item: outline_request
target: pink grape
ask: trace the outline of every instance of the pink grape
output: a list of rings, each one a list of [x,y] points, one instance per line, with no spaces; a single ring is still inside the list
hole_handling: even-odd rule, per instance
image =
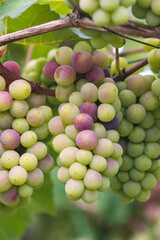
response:
[[[59,133],[64,133],[65,131],[65,125],[62,121],[60,116],[56,116],[54,117],[50,120],[48,124],[49,132],[53,135],[55,136],[61,134]]]
[[[9,172],[6,170],[0,170],[0,192],[4,192],[10,189],[12,185],[12,184],[9,179]]]
[[[109,61],[108,56],[105,52],[97,50],[95,51],[94,51],[92,55],[93,59],[93,63],[94,65],[99,67],[104,70],[108,65]]]
[[[91,116],[94,122],[96,121],[97,117],[97,105],[94,103],[89,102],[85,102],[81,105],[80,110],[80,112],[83,113],[85,113]]]
[[[72,67],[68,65],[63,65],[59,67],[58,67],[55,72],[54,74],[55,80],[57,83],[58,84],[61,86],[66,87],[71,85],[76,79],[76,73]]]
[[[44,158],[38,161],[38,169],[39,167],[42,171],[42,172],[46,174],[47,173],[48,173],[53,169],[54,165],[54,161],[51,155],[47,154]]]
[[[55,81],[54,74],[56,70],[59,66],[59,64],[54,60],[52,61],[50,61],[45,64],[43,68],[43,73],[46,79],[47,78],[49,81],[53,82]]]
[[[77,130],[80,131],[88,129],[92,129],[93,125],[93,120],[90,115],[89,115],[85,113],[80,113],[75,117],[74,121],[74,125]]]
[[[87,150],[92,150],[96,147],[97,141],[97,137],[95,133],[93,131],[89,130],[84,130],[80,132],[79,132],[76,138],[76,143],[79,148]]]
[[[13,61],[8,61],[4,63],[3,66],[13,73],[20,76],[21,74],[21,70],[20,66],[17,62]]]
[[[89,168],[84,178],[84,183],[85,187],[89,189],[90,190],[96,190],[101,186],[102,182],[102,177],[100,173],[94,170],[90,169]]]
[[[8,130],[4,130],[1,135],[1,142],[5,148],[10,149],[16,149],[20,144],[20,136],[15,130],[11,129],[6,129]]]
[[[37,168],[32,171],[28,173],[28,177],[26,182],[29,186],[34,187],[39,187],[43,184],[44,178],[43,172],[38,168]]]
[[[128,89],[132,91],[137,97],[141,96],[144,92],[146,92],[148,87],[148,83],[146,79],[141,75],[140,74],[136,74],[136,75],[131,76],[128,81]]]
[[[71,62],[73,67],[76,72],[81,73],[85,73],[87,72],[92,68],[93,64],[93,59],[91,54],[85,51],[79,51],[77,52],[73,55],[72,60]]]
[[[105,76],[104,72],[100,67],[94,66],[85,74],[85,80],[86,78],[87,82],[89,82],[93,83],[98,86],[102,84],[104,80]]]
[[[2,203],[7,206],[12,207],[18,204],[20,199],[20,198],[17,187],[13,186],[12,188],[5,192],[0,194],[0,198]]]
[[[35,108],[39,107],[43,105],[45,105],[46,101],[46,96],[44,95],[33,93],[30,94],[30,95],[26,100],[28,103],[30,107],[31,108]]]
[[[7,110],[11,107],[13,103],[13,99],[11,95],[9,95],[11,94],[5,91],[0,91],[0,113],[2,111],[6,111]]]

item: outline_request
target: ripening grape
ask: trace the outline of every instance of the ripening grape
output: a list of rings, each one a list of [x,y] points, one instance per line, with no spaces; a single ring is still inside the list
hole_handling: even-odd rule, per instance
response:
[[[113,158],[117,160],[118,159],[122,156],[123,152],[123,149],[120,144],[116,143],[113,143],[113,147],[114,149],[111,155],[111,158]]]
[[[149,91],[145,93],[139,98],[139,103],[143,105],[146,110],[151,111],[155,110],[159,105],[160,103],[159,104],[159,99],[151,92],[153,91]]]
[[[60,47],[56,50],[56,53],[55,58],[58,64],[61,65],[71,65],[71,61],[74,54],[74,51],[72,50],[73,49],[67,46],[62,46]]]
[[[148,85],[146,80],[145,77],[139,74],[137,74],[132,76],[131,76],[128,81],[128,89],[132,91],[137,97],[141,96],[144,92],[146,92]]]
[[[31,153],[25,153],[21,155],[20,158],[19,163],[21,167],[22,167],[27,171],[31,171],[35,169],[37,167],[38,161],[35,155]]]
[[[30,95],[26,100],[28,103],[30,107],[31,108],[35,108],[39,107],[43,105],[45,105],[46,101],[46,96],[44,95],[33,93],[30,94]]]
[[[13,186],[13,187],[6,191],[0,194],[1,202],[5,205],[9,207],[13,207],[17,205],[19,202],[20,198],[17,187],[15,186]]]
[[[149,158],[153,159],[157,158],[160,154],[159,144],[157,143],[145,143],[144,150],[144,154],[148,156],[146,157],[150,157]]]
[[[15,74],[20,76],[21,74],[21,70],[20,66],[17,62],[13,61],[8,61],[4,63],[3,66],[9,70],[11,72]]]
[[[94,85],[96,84],[91,83],[87,83],[82,86],[80,91],[83,99],[85,102],[96,102],[98,97],[98,90],[96,86]]]
[[[89,168],[85,176],[83,182],[84,180],[84,183],[85,187],[89,189],[90,190],[96,190],[101,186],[102,182],[102,177],[100,173],[94,170],[90,169]]]
[[[33,127],[38,127],[44,123],[45,119],[43,112],[39,109],[41,108],[33,108],[29,110],[27,114],[26,118],[29,124]]]
[[[83,113],[85,113],[91,116],[94,122],[96,121],[97,117],[97,105],[94,103],[89,102],[85,102],[81,105],[80,110],[80,112]]]
[[[56,98],[59,102],[57,103],[61,102],[65,102],[64,103],[68,101],[69,101],[69,96],[70,98],[71,93],[75,91],[75,85],[73,84],[70,85],[66,87],[63,87],[59,85],[56,87],[55,94]]]
[[[73,124],[74,119],[80,112],[79,108],[74,104],[70,103],[65,103],[60,109],[60,113],[59,113],[62,120],[65,124]]]
[[[61,65],[63,66],[59,66],[55,71],[54,76],[56,83],[63,87],[66,87],[71,85],[76,79],[76,73],[72,67],[68,65]]]
[[[21,185],[25,183],[27,179],[28,175],[26,170],[23,167],[19,166],[14,166],[9,172],[9,179],[12,184],[17,185]]]
[[[87,203],[88,204],[90,204],[96,201],[98,197],[98,193],[95,189],[95,191],[88,190],[90,189],[85,188],[85,189],[81,197],[83,201]]]
[[[92,150],[96,147],[97,141],[97,137],[95,133],[93,131],[89,130],[84,130],[80,132],[79,132],[77,136],[76,137],[76,143],[79,148],[87,150]]]
[[[86,82],[90,82],[98,86],[101,85],[104,80],[105,76],[104,72],[101,68],[97,66],[93,66],[85,75],[85,79],[88,81]]]
[[[110,140],[105,138],[100,138],[102,139],[99,139],[96,146],[93,151],[94,154],[102,156],[105,158],[109,157],[113,152],[114,149],[113,144]]]
[[[89,165],[91,169],[92,169],[98,172],[102,172],[107,166],[107,162],[105,158],[99,155],[93,155],[92,161],[91,161]]]
[[[59,64],[54,60],[48,62],[44,65],[43,69],[43,73],[46,79],[47,79],[52,82],[53,82],[55,81],[54,74],[56,70],[59,66]]]
[[[36,142],[35,145],[31,146],[33,147],[27,148],[27,152],[26,150],[27,153],[31,153],[35,155],[37,158],[37,160],[41,160],[42,159],[46,156],[47,152],[47,146],[42,142]]]
[[[88,129],[92,129],[93,125],[93,120],[90,115],[89,115],[85,113],[79,113],[74,119],[74,125],[77,130],[80,131]]]
[[[63,166],[59,168],[57,173],[57,177],[60,182],[64,184],[68,181],[71,177],[69,173],[69,168],[67,168]]]
[[[75,198],[79,198],[82,194],[84,191],[84,185],[82,180],[69,179],[66,183],[65,187],[65,191],[68,197]]]
[[[14,119],[12,116],[9,112],[10,111],[6,111],[4,112],[0,112],[0,129],[7,129],[11,128],[12,124],[12,123]]]
[[[30,130],[31,131],[27,131],[22,134],[20,138],[21,145],[27,148],[32,147],[37,141],[37,137],[36,133]]]
[[[23,100],[14,100],[12,105],[9,110],[13,117],[18,118],[22,118],[26,116],[29,110],[29,103],[28,105],[27,101]]]
[[[6,87],[6,83],[4,78],[1,76],[0,77],[0,91],[4,91]]]
[[[97,50],[93,52],[92,55],[93,61],[93,65],[99,67],[104,70],[106,69],[109,63],[109,59],[107,54],[105,52],[98,50]]]
[[[129,106],[126,111],[126,117],[128,121],[132,123],[137,124],[143,121],[146,115],[146,111],[144,107],[142,106],[144,105],[137,104],[133,104]]]
[[[94,123],[92,130],[96,133],[97,139],[106,138],[107,134],[106,128],[100,123]]]
[[[76,156],[78,149],[79,148],[73,147],[67,147],[65,148],[61,151],[59,156],[60,162],[61,162],[63,166],[68,167],[70,167],[75,161],[76,163]]]
[[[26,182],[29,186],[37,188],[41,186],[43,184],[44,178],[43,172],[38,168],[37,168],[32,171],[28,173],[28,177]]]
[[[16,149],[20,144],[20,136],[16,131],[11,129],[6,129],[8,130],[4,130],[1,134],[1,142],[5,148],[10,149]]]
[[[10,169],[13,167],[18,165],[20,156],[19,156],[18,152],[17,152],[13,150],[10,150],[6,151],[2,154],[1,159],[2,166],[5,168]]]
[[[9,107],[11,107],[13,103],[13,99],[10,93],[9,93],[5,91],[0,91],[0,112],[6,111],[7,110],[11,108]]]
[[[9,172],[6,170],[0,170],[0,192],[4,192],[8,190],[12,187],[12,183],[10,181],[9,176]]]
[[[118,90],[116,86],[114,84],[110,83],[105,83],[101,85],[98,90],[98,98],[101,103],[110,103],[114,102],[114,101],[118,95]]]
[[[128,137],[129,140],[134,143],[139,143],[143,141],[144,141],[146,133],[143,128],[139,127],[140,126],[135,126]]]
[[[100,121],[101,120],[103,122],[108,122],[112,120],[115,116],[115,110],[111,104],[103,103],[105,104],[100,104],[98,107],[97,111],[97,115]]]
[[[81,93],[79,91],[75,91],[71,93],[69,97],[69,103],[70,103],[74,104],[80,108],[83,103],[84,103]]]
[[[64,133],[65,129],[65,125],[62,121],[60,116],[56,116],[54,117],[50,120],[48,124],[48,128],[50,133],[55,136],[61,134],[59,133]]]
[[[44,116],[45,120],[45,122],[47,122],[52,118],[53,114],[52,109],[48,106],[43,105],[38,108],[42,111],[42,112]]]
[[[110,179],[104,176],[102,176],[102,183],[100,187],[99,186],[98,191],[103,192],[107,190],[110,186]]]
[[[135,104],[137,99],[135,93],[128,89],[124,89],[123,91],[122,89],[119,95],[120,101],[121,101],[122,107],[128,107],[133,104]]]
[[[127,151],[126,151],[129,156],[135,158],[141,156],[144,150],[144,144],[143,142],[139,143],[135,143],[129,142],[127,144]]]
[[[48,173],[53,169],[54,165],[54,161],[51,155],[47,154],[44,158],[38,161],[38,168],[41,169],[44,174],[47,174]]]
[[[118,132],[119,131],[113,130],[107,130],[107,133],[106,138],[110,140],[114,143],[117,143],[119,140],[120,136]]]
[[[111,177],[116,175],[119,169],[119,165],[117,161],[115,159],[111,158],[107,158],[107,165],[106,170],[105,168],[103,172],[102,170],[102,175],[104,175],[106,177]]]
[[[76,139],[76,135],[77,137],[78,132],[74,125],[71,124],[71,125],[66,126],[65,131],[66,134],[70,139],[75,141]]]
[[[73,55],[71,63],[72,63],[72,66],[76,72],[81,73],[85,73],[89,71],[92,67],[93,66],[93,62],[92,55],[89,53],[85,51],[79,51],[77,52]]]
[[[14,99],[19,100],[23,100],[27,98],[31,93],[31,85],[26,81],[22,79],[18,79],[20,80],[16,80],[9,85],[9,92]]]

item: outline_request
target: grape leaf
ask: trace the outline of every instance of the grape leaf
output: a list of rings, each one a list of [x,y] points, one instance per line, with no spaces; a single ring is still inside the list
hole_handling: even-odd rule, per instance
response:
[[[35,4],[25,11],[22,15],[15,19],[8,18],[6,22],[6,27],[7,33],[16,32],[16,31],[30,27],[41,24],[51,21],[59,19],[59,15],[53,11],[51,11],[49,5],[43,5]],[[53,47],[58,47],[61,42],[68,39],[77,41],[81,38],[75,34],[69,29],[64,29],[62,30],[54,31],[47,33],[39,35],[19,41],[18,42],[18,43],[25,44],[37,44],[41,45],[44,44],[49,45]]]
[[[49,4],[52,9],[57,13],[62,15],[66,15],[71,12],[71,9],[67,7],[64,1],[65,0],[38,0],[38,3],[41,4]]]
[[[2,3],[0,6],[0,19],[2,19],[7,16],[10,16],[11,18],[15,18],[22,14],[25,10],[35,3],[38,0],[13,0],[15,1],[11,0],[5,0],[7,1],[3,2]]]

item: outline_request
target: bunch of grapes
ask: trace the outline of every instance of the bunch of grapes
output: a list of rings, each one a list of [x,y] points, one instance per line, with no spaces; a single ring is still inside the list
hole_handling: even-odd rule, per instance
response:
[[[122,110],[123,118],[117,130],[119,133],[122,139],[121,143],[124,149],[123,162],[117,175],[111,179],[111,186],[112,190],[120,195],[121,200],[127,203],[131,202],[134,198],[140,201],[144,202],[149,199],[151,194],[150,191],[155,187],[157,182],[160,178],[160,161],[158,160],[160,153],[160,148],[159,144],[160,136],[160,127],[159,123],[160,119],[160,113],[159,90],[157,87],[160,81],[159,79],[155,79],[154,75],[147,75],[143,76],[139,74],[131,76],[126,84],[119,82],[117,86],[119,90],[119,96],[122,106]]]
[[[11,83],[7,89],[4,77],[0,76],[0,201],[2,208],[8,207],[15,208],[15,209],[20,206],[25,206],[29,201],[34,189],[42,186],[44,179],[44,174],[49,173],[53,168],[54,164],[54,160],[47,152],[47,145],[41,141],[47,142],[50,138],[50,134],[48,128],[48,122],[52,117],[52,109],[45,105],[45,98],[37,94],[31,93],[31,85],[26,81],[22,79],[16,80]],[[6,68],[20,76],[20,67],[16,62],[9,61],[4,64]]]
[[[148,25],[154,27],[159,25],[160,23],[160,1],[158,0],[144,0],[146,1],[141,0],[137,0],[135,4],[132,7],[132,14],[136,17],[140,19],[145,19]]]

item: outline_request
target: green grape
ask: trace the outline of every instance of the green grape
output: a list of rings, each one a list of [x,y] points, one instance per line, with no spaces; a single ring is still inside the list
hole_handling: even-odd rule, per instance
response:
[[[67,195],[68,196],[72,198],[78,198],[83,194],[84,190],[84,185],[82,180],[69,179],[66,183],[65,187],[65,191]]]
[[[155,72],[158,72],[159,70],[160,59],[159,55],[160,53],[160,49],[155,49],[151,50],[148,54],[148,55],[147,59],[150,65],[150,66],[154,68]]]
[[[9,174],[7,170],[0,170],[0,192],[5,192],[11,188],[12,186],[12,184],[9,178]]]
[[[22,167],[27,171],[32,171],[37,167],[38,161],[35,155],[31,153],[25,153],[21,155],[19,162],[20,166]]]
[[[136,196],[136,199],[141,202],[145,202],[149,200],[151,196],[151,192],[148,190],[144,190],[143,188],[138,196]]]
[[[102,177],[100,173],[94,170],[90,169],[89,168],[85,176],[83,182],[84,180],[84,183],[85,187],[89,189],[89,190],[93,190],[93,191],[98,189],[101,186],[102,182]]]
[[[131,180],[135,181],[139,181],[142,180],[145,174],[144,172],[139,171],[135,168],[132,168],[132,169],[129,173]]]
[[[114,47],[116,48],[120,48],[124,46],[125,44],[125,39],[115,34],[108,31],[109,32],[102,32],[101,35],[103,39],[104,39]]]
[[[133,104],[135,104],[137,99],[136,96],[131,90],[125,89],[126,90],[122,90],[119,95],[120,100],[122,105],[122,107],[128,107]]]
[[[147,81],[147,86],[148,84],[147,91],[149,91],[151,90],[151,86],[154,80],[156,80],[156,77],[154,75],[148,74],[146,75],[144,75],[144,76]]]
[[[116,85],[118,89],[119,95],[120,93],[120,92],[127,89],[127,83],[124,81],[120,81],[116,82]]]
[[[114,84],[110,83],[105,83],[101,85],[98,90],[98,98],[101,103],[113,103],[118,95],[118,90],[116,86]]]
[[[56,50],[58,49],[55,48],[53,49],[52,49],[48,52],[47,57],[47,62],[50,61],[55,60]]]
[[[60,167],[57,173],[57,177],[60,182],[64,184],[68,181],[71,177],[69,173],[69,169],[63,166],[61,167]]]
[[[123,184],[123,190],[125,194],[129,197],[133,198],[137,196],[141,191],[141,184],[138,182],[134,182],[136,181],[129,180],[129,181]]]
[[[31,131],[33,131],[37,136],[37,140],[41,141],[42,140],[46,139],[48,137],[49,133],[48,125],[49,124],[45,123],[40,126],[35,128],[33,127],[31,127]]]
[[[20,196],[20,197],[25,198],[26,198],[32,195],[33,191],[33,188],[30,186],[26,184],[22,184],[24,185],[20,185],[18,188],[18,192]]]
[[[125,119],[122,119],[121,123],[120,123],[118,128],[117,129],[117,130],[119,133],[121,137],[125,137],[129,135],[133,129],[133,124],[128,121],[128,120],[124,118]]]
[[[143,141],[142,143],[136,143],[128,142],[127,145],[127,151],[126,151],[129,156],[135,158],[141,156],[144,150],[144,145]]]
[[[155,0],[151,1],[151,8],[154,13],[158,15],[160,15],[160,9],[159,2],[160,4],[159,0]]]
[[[149,26],[154,27],[160,24],[160,20],[159,15],[155,14],[155,10],[154,12],[151,10],[149,10],[146,15],[145,18],[146,16],[146,21]]]
[[[11,168],[18,165],[20,156],[19,156],[18,152],[17,152],[14,150],[8,150],[4,152],[1,157],[1,162],[3,167],[8,169],[12,169]]]
[[[137,0],[137,3],[140,7],[145,8],[149,8],[151,6],[152,0],[144,0],[146,1],[142,0]]]
[[[111,158],[107,158],[107,166],[105,170],[100,173],[106,177],[111,177],[116,175],[119,169],[119,165],[117,161],[116,160]]]
[[[60,109],[60,113],[59,113],[62,120],[65,124],[73,124],[74,119],[80,112],[79,108],[74,104],[70,103],[65,103]]]
[[[112,120],[115,116],[115,110],[111,104],[103,103],[105,104],[100,104],[98,107],[97,111],[97,115],[100,121],[101,120],[103,122],[108,122]]]
[[[99,8],[100,9],[98,9],[93,13],[92,18],[95,24],[99,26],[104,26],[109,24],[110,22],[110,14],[105,11],[104,10]]]
[[[120,200],[125,204],[129,204],[129,203],[133,202],[133,198],[126,195],[123,191],[120,191],[118,192]]]
[[[97,0],[80,0],[79,3],[80,8],[85,12],[89,14],[92,14],[93,13],[98,9],[99,5]]]
[[[146,157],[152,158],[150,159],[154,159],[157,158],[160,154],[159,144],[157,143],[146,143],[144,149],[144,154],[148,156]]]
[[[120,181],[119,181],[117,176],[113,176],[110,180],[110,186],[113,191],[116,191],[121,189],[122,185]]]
[[[158,166],[158,168],[154,171],[151,173],[154,175],[157,180],[160,180],[160,166]]]
[[[52,144],[53,149],[58,153],[59,153],[64,149],[68,147],[75,147],[76,144],[65,134],[60,134],[58,135],[53,139]]]
[[[148,170],[151,172],[155,171],[159,166],[159,161],[155,160],[152,160],[152,165],[150,169]]]
[[[88,82],[84,79],[81,79],[77,81],[76,84],[76,90],[79,91],[80,91],[82,86],[86,83]]]
[[[139,98],[139,103],[144,106],[144,108],[148,111],[152,111],[159,107],[159,99],[150,91],[149,91],[145,93]]]
[[[134,5],[136,2],[136,0],[120,0],[120,5],[121,5],[127,8],[128,7]]]
[[[117,98],[116,96],[115,100],[110,104],[114,107],[116,114],[121,110],[121,102],[118,96]]]
[[[158,107],[158,108],[153,111],[152,111],[154,119],[159,120],[160,120],[160,107]]]
[[[90,53],[91,53],[92,50],[90,44],[85,41],[80,41],[76,43],[73,49],[74,52],[82,51],[86,51]]]
[[[128,137],[129,140],[134,143],[141,143],[145,138],[145,134],[146,134],[143,128],[139,127],[140,126],[135,126]]]
[[[98,191],[103,192],[107,190],[110,186],[110,182],[109,178],[102,176],[102,183],[100,187],[99,186]]]
[[[28,111],[29,111],[29,103],[28,105],[27,101],[23,100],[14,100],[12,105],[10,109],[10,113],[11,113],[13,117],[18,118],[22,118],[26,116]]]
[[[75,162],[71,164],[69,168],[69,173],[71,177],[72,178],[76,180],[80,180],[83,179],[87,171],[87,167],[81,164],[82,163]],[[61,160],[61,161],[63,165],[62,158]]]
[[[81,107],[81,106],[83,103],[84,102],[81,94],[79,91],[74,91],[76,92],[72,92],[69,97],[69,103],[75,104],[76,106]]]
[[[158,141],[160,138],[160,133],[159,129],[155,126],[154,126],[151,128],[146,130],[146,133],[144,141],[147,142],[158,142]]]
[[[92,161],[91,161],[89,165],[91,169],[92,169],[98,172],[102,172],[107,166],[107,162],[105,158],[99,155],[93,155]]]
[[[104,38],[102,38],[101,34],[97,34],[96,36],[91,37],[91,45],[96,49],[101,49],[105,47],[107,47],[105,46],[109,44],[108,40],[107,42]]]
[[[118,178],[120,182],[123,182],[121,183],[129,181],[130,177],[129,179],[129,173],[127,172],[119,171],[117,175]]]
[[[114,149],[113,144],[109,139],[103,138],[101,139],[99,139],[96,146],[93,151],[94,154],[102,156],[105,158],[109,157],[113,152]]]
[[[98,194],[96,190],[94,191],[88,190],[90,189],[85,188],[85,189],[81,197],[84,202],[88,204],[90,204],[96,201],[98,197]]]
[[[13,130],[14,130],[20,134],[22,134],[27,131],[28,131],[30,127],[26,119],[24,118],[17,118],[19,119],[14,119],[13,123],[12,121],[12,126]]]
[[[50,120],[48,124],[48,128],[50,133],[55,136],[61,134],[59,133],[64,133],[65,131],[65,125],[62,121],[62,120],[60,116],[56,116],[54,117]]]
[[[37,158],[37,160],[41,160],[42,159],[46,156],[47,152],[47,146],[42,142],[36,142],[36,144],[29,148],[28,147],[26,152],[29,153],[31,153],[35,155]]]
[[[28,177],[26,183],[30,186],[36,188],[38,188],[43,184],[44,178],[43,172],[38,168],[37,168],[32,171],[28,173]]]
[[[118,142],[120,137],[118,131],[114,130],[107,130],[107,133],[106,138],[113,142],[113,143],[117,143]]]
[[[39,108],[42,112],[43,113],[45,118],[45,122],[47,122],[53,117],[53,113],[51,108],[48,106],[42,105],[44,106],[40,106]]]
[[[25,183],[27,179],[28,175],[26,170],[23,167],[19,166],[14,166],[9,172],[9,179],[12,184],[17,185],[21,185]]]
[[[14,99],[19,100],[23,100],[27,98],[31,93],[31,86],[27,81],[20,79],[21,80],[16,80],[9,85],[9,92]]]
[[[152,164],[152,163],[151,159],[147,156],[143,154],[137,158],[134,159],[134,165],[136,168],[138,170],[143,172],[149,170],[151,168]]]
[[[100,123],[94,123],[93,126],[92,130],[96,133],[97,139],[106,138],[107,134],[106,128]]]
[[[74,125],[71,124],[71,125],[66,126],[65,130],[65,134],[72,140],[75,141],[76,139],[77,134],[78,136],[78,132]]]
[[[152,127],[154,123],[154,118],[153,113],[147,111],[146,114],[145,118],[144,119],[144,120],[138,125],[144,129],[148,129]]]
[[[93,156],[92,152],[88,150],[79,149],[76,153],[76,158],[78,162],[84,165],[87,165],[91,163]]]
[[[147,13],[148,9],[146,8],[141,7],[136,3],[135,3],[132,8],[132,14],[136,17],[140,19],[144,19]]]
[[[72,0],[72,2],[68,1],[70,0],[65,0],[65,4],[68,5],[66,6],[72,9],[76,7],[74,6],[78,6],[79,2],[79,0]],[[72,3],[73,3],[73,4],[72,5]]]
[[[70,85],[66,87],[63,87],[59,85],[56,87],[56,91],[55,92],[56,98],[58,101],[63,103],[68,102],[70,94],[75,91],[75,85],[73,84]]]
[[[125,7],[121,6],[120,6],[111,14],[111,18],[114,24],[115,23],[117,25],[121,25],[127,22],[128,18],[128,13]]]
[[[127,69],[128,65],[128,63],[126,59],[122,57],[119,57],[119,65],[120,69],[124,69],[123,68]],[[117,74],[118,71],[116,67],[116,60],[114,59],[111,64],[111,73],[112,75]]]
[[[59,47],[56,51],[55,58],[58,64],[61,65],[71,65],[71,61],[73,54],[74,56],[74,51],[72,50],[73,49],[67,46],[61,46],[63,47]]]
[[[27,148],[31,147],[36,144],[37,140],[37,136],[35,132],[31,131],[27,131],[23,133],[20,138],[21,145]]]
[[[0,91],[4,91],[6,87],[6,83],[4,78],[1,76],[0,77]]]
[[[157,38],[146,38],[144,41],[145,43],[152,44],[156,46],[160,47],[160,40]],[[149,52],[154,49],[156,48],[154,47],[149,46],[147,45],[142,46],[144,47],[145,51]],[[155,77],[154,78],[155,80]]]
[[[75,161],[76,163],[76,155],[78,151],[78,148],[74,147],[67,147],[65,148],[61,151],[59,156],[60,160],[60,162],[61,162],[63,166],[68,167],[70,167]]]
[[[145,175],[141,182],[142,188],[145,190],[149,190],[153,189],[156,185],[157,181],[154,175],[148,172],[146,173],[145,174]]]

